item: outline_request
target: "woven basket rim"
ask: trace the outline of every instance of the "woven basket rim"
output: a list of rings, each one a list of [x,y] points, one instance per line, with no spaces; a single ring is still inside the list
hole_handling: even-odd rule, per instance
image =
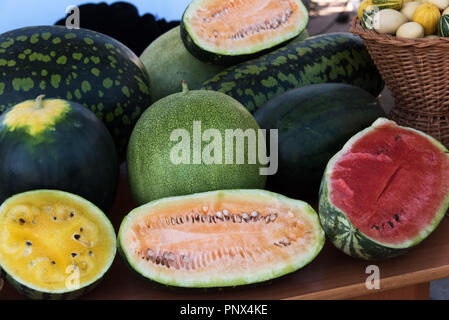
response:
[[[378,42],[384,44],[388,45],[392,45],[402,47],[410,47],[423,48],[430,47],[445,48],[449,48],[449,38],[440,37],[433,39],[424,38],[412,39],[402,38],[387,34],[380,34],[372,30],[368,30],[362,27],[360,20],[356,15],[352,20],[350,24],[350,32],[360,37],[365,40],[370,40]]]

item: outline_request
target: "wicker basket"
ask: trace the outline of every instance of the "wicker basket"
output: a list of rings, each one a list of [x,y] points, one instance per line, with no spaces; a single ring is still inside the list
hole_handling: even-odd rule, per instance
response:
[[[379,34],[373,31],[367,30],[362,27],[359,20],[356,16],[352,21],[350,31],[363,39],[367,48],[386,84],[392,93],[395,103],[389,117],[401,125],[412,127],[429,134],[449,147],[449,38],[427,39],[406,39],[384,34]]]

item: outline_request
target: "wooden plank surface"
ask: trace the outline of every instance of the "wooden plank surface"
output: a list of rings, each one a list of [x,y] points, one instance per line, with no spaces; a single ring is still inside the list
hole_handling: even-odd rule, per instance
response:
[[[304,268],[294,273],[266,283],[243,287],[204,290],[200,289],[190,289],[168,288],[139,277],[129,270],[118,255],[112,267],[97,288],[82,298],[87,299],[346,299],[363,296],[369,294],[378,294],[386,290],[410,290],[406,288],[418,284],[424,284],[432,280],[449,277],[449,218],[444,218],[441,224],[433,234],[420,245],[407,254],[393,259],[379,262],[369,262],[354,259],[340,252],[328,241],[323,250],[314,261]],[[121,180],[116,201],[110,217],[117,231],[122,219],[134,206],[130,196],[125,170],[122,166]],[[367,290],[365,284],[365,280],[369,275],[365,273],[366,267],[371,264],[376,264],[380,270],[380,290]],[[0,293],[0,300],[23,298],[6,283]]]

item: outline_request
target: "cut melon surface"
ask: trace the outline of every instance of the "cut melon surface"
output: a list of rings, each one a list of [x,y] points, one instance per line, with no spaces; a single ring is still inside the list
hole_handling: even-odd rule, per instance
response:
[[[341,152],[332,159],[326,171],[328,192],[330,203],[343,213],[352,225],[368,239],[383,246],[393,248],[408,248],[418,243],[434,230],[442,218],[449,204],[449,158],[447,149],[433,138],[413,129],[398,126],[394,122],[379,118],[374,124],[351,139]]]
[[[99,209],[89,202],[77,196],[65,192],[49,190],[40,190],[22,193],[12,197],[3,203],[0,209],[0,266],[12,281],[38,292],[53,293],[62,293],[74,291],[86,287],[100,279],[109,268],[115,256],[116,250],[116,242],[114,230],[108,219]]]
[[[157,200],[134,210],[123,220],[119,233],[119,245],[123,255],[132,268],[145,277],[164,284],[185,287],[219,287],[249,284],[272,279],[299,269],[311,261],[320,251],[324,243],[324,234],[315,211],[305,202],[294,200],[262,190],[225,190]]]
[[[304,30],[308,22],[308,13],[301,0],[232,0],[228,1],[216,0],[195,0],[187,8],[183,17],[183,24],[188,33],[197,46],[206,51],[226,55],[233,55],[252,54],[273,47],[297,36]]]

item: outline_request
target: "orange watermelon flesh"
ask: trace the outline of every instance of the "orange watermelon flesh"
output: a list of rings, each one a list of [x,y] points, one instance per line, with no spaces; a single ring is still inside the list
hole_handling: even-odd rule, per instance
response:
[[[418,237],[422,231],[428,228],[435,220],[448,196],[449,186],[449,158],[436,142],[414,130],[397,126],[392,122],[385,122],[356,140],[352,146],[336,163],[331,178],[331,190],[330,197],[333,204],[339,209],[344,212],[354,227],[366,236],[378,242],[394,245],[398,245]]]

